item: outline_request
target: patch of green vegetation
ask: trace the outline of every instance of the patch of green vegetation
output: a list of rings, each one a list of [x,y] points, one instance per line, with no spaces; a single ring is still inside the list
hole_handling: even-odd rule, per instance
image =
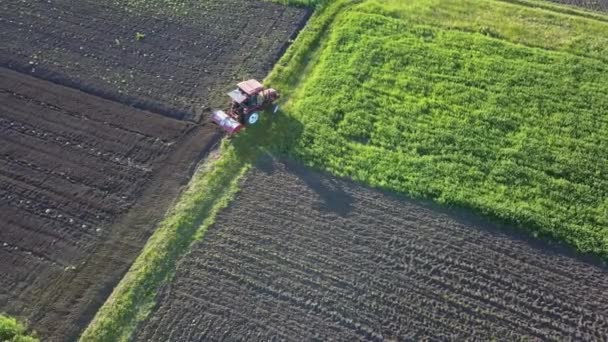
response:
[[[605,13],[596,11],[589,9],[584,9],[580,7],[573,5],[562,3],[553,2],[545,0],[496,0],[535,8],[540,8],[565,14],[573,15],[590,18],[603,21],[608,21],[608,17]]]
[[[34,335],[33,333],[29,333],[25,325],[15,319],[15,318],[0,314],[0,341],[5,342],[35,342],[39,341]]]
[[[405,20],[411,24],[434,26],[439,28],[477,33],[532,47],[566,52],[577,55],[600,59],[608,62],[608,37],[606,33],[606,22],[597,19],[608,20],[606,16],[595,15],[591,18],[582,16],[592,14],[581,11],[566,14],[557,6],[548,3],[541,7],[533,6],[534,2],[519,0],[529,6],[507,2],[471,0],[420,0],[404,2],[399,0],[369,0],[357,7],[358,11]]]
[[[290,47],[274,67],[268,77],[266,78],[265,83],[278,89],[284,98],[292,96],[303,77],[308,74],[318,59],[319,52],[325,40],[325,36],[337,15],[347,8],[360,1],[355,0],[350,2],[344,1],[333,1],[322,7],[317,9],[306,25],[300,32],[294,43]]]
[[[552,8],[475,0],[367,0],[356,3],[338,0],[327,7],[340,8],[336,17],[327,12],[313,18],[310,25],[320,30],[298,41],[269,79],[290,97],[284,110],[304,127],[293,145],[283,149],[309,165],[374,186],[421,197],[429,197],[446,204],[467,207],[521,225],[534,234],[564,241],[583,252],[608,256],[608,76],[608,24],[604,21]]]

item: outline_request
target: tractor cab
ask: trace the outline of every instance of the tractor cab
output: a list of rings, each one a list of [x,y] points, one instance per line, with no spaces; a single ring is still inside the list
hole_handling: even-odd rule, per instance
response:
[[[260,113],[280,97],[276,90],[270,88],[266,89],[261,83],[256,80],[252,79],[250,80],[241,82],[237,84],[237,88],[229,92],[228,95],[231,99],[230,108],[225,112],[221,110],[214,111],[211,118],[213,122],[217,124],[230,134],[235,134],[247,125],[252,125],[258,122],[260,117]]]
[[[265,89],[263,85],[256,80],[252,79],[237,84],[237,89],[234,90],[228,93],[234,104],[241,106],[246,111],[253,111],[261,109],[265,105],[274,102],[278,97],[277,92],[273,89]]]

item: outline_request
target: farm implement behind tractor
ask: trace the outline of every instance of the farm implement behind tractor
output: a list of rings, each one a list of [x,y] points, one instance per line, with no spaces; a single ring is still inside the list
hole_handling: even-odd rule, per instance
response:
[[[238,88],[228,93],[231,100],[230,108],[226,110],[214,110],[210,119],[230,135],[236,134],[245,127],[256,124],[260,118],[261,112],[271,106],[279,97],[278,92],[271,88],[266,88],[256,80],[253,79],[236,84]],[[274,112],[278,111],[278,106],[275,105]]]

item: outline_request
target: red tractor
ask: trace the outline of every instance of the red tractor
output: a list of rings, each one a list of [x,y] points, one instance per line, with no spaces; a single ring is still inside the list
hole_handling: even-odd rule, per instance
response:
[[[276,90],[270,88],[266,89],[261,83],[256,80],[253,79],[236,84],[238,88],[228,93],[232,101],[228,111],[217,110],[212,113],[211,120],[225,130],[228,134],[232,135],[237,133],[246,126],[253,125],[259,121],[260,117],[260,113],[271,105],[280,97]],[[279,106],[275,106],[275,113]]]

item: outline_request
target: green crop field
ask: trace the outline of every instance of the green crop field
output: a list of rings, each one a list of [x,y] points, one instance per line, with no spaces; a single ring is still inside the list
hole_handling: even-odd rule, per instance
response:
[[[518,224],[536,236],[546,236],[569,243],[580,251],[608,257],[608,17],[542,2],[521,1],[511,2],[475,0],[369,0],[352,2],[338,0],[323,8],[268,80],[290,94],[283,110],[304,127],[293,144],[285,149],[293,156],[313,166],[378,187],[416,196],[432,198],[442,203],[470,208]]]

